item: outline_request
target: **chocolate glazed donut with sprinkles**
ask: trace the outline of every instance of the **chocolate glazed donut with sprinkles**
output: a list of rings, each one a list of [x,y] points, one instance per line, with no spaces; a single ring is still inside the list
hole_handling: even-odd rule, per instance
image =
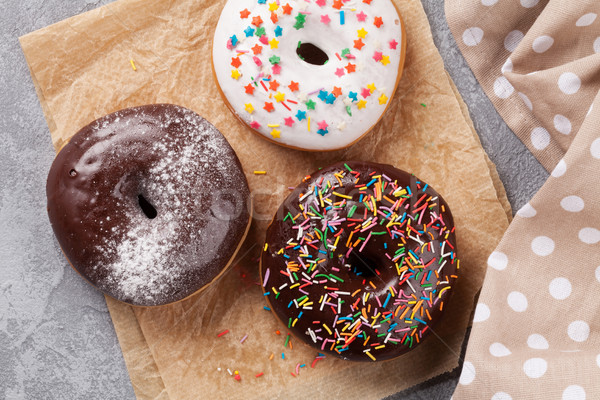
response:
[[[376,361],[392,359],[410,351],[428,336],[446,308],[459,271],[454,223],[448,204],[432,187],[412,175],[388,165],[357,161],[335,164],[305,178],[282,204],[267,231],[260,268],[263,291],[272,310],[294,335],[321,352],[333,354],[347,360]]]
[[[228,0],[220,16],[213,39],[212,60],[215,77],[226,104],[237,118],[262,137],[283,146],[312,151],[328,151],[348,147],[370,131],[384,113],[390,104],[402,73],[405,57],[406,37],[402,20],[394,4],[388,0]]]

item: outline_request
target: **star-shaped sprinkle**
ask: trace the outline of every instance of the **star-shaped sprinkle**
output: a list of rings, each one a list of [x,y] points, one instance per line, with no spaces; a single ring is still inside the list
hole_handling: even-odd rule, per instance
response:
[[[282,27],[278,25],[274,30],[275,36],[278,37],[282,36],[282,31],[283,31]]]
[[[371,5],[370,4],[372,0],[363,0],[363,3],[367,4]],[[260,2],[262,0],[259,0],[259,4]]]
[[[328,95],[328,92],[323,90],[321,90],[317,96],[320,100],[325,101]]]
[[[331,93],[336,97],[340,96],[342,93],[342,91],[340,87],[335,87],[335,85]]]
[[[360,13],[356,14],[357,20],[360,22],[364,22],[366,19],[367,15],[362,11]]]
[[[242,19],[246,19],[251,13],[247,8],[241,11],[240,12],[240,18]]]
[[[397,48],[398,42],[393,39],[389,42],[389,45],[390,49],[395,49]]]
[[[277,92],[274,96],[274,97],[277,102],[281,102],[285,100],[285,94],[281,92]]]
[[[272,39],[268,42],[271,48],[271,49],[278,48],[279,41],[278,41],[274,38]]]
[[[276,75],[279,75],[281,71],[281,67],[280,64],[274,64],[272,67],[272,73]]]
[[[259,26],[264,22],[260,16],[256,16],[252,18],[252,24],[258,27]]]
[[[321,129],[317,130],[317,133],[321,135],[322,136],[323,136],[328,133],[328,130],[326,129],[324,130]]]
[[[373,59],[377,62],[381,60],[382,58],[382,52],[375,51],[373,57]]]
[[[328,126],[329,126],[328,123],[324,120],[322,121],[317,123],[317,124],[319,128],[319,129],[323,130],[327,130]]]
[[[380,60],[383,65],[386,65],[390,63],[389,56],[385,55],[383,56],[382,56],[381,60]]]
[[[265,4],[266,2],[266,0],[258,0],[258,4]]]
[[[327,15],[321,15],[320,21],[325,24],[328,24],[331,20],[329,16]]]
[[[231,65],[235,68],[239,68],[240,64],[241,66],[241,62],[239,58],[240,57],[233,57],[231,63]]]
[[[237,69],[233,69],[231,73],[231,77],[236,80],[238,80],[241,75],[241,74]]]
[[[334,0],[333,3],[332,7],[339,10],[342,8],[343,4],[341,0]]]
[[[336,98],[336,96],[332,93],[330,93],[325,100],[326,104],[333,104],[335,102]]]
[[[235,35],[234,35],[230,37],[231,45],[235,47],[238,42],[237,36]]]
[[[279,8],[279,4],[278,6],[277,2],[271,2],[273,3],[269,3],[269,11],[274,11],[278,9]]]
[[[305,104],[308,110],[314,110],[315,108],[316,102],[315,102],[311,99],[310,98]]]
[[[252,121],[250,124],[251,128],[255,129],[259,129],[261,126],[261,124],[256,121]]]
[[[350,54],[350,50],[349,48],[346,48],[342,49],[341,53],[341,57],[347,58]]]
[[[299,13],[295,18],[296,19],[296,23],[294,24],[294,28],[298,30],[304,27],[304,24],[306,19],[306,15],[304,14]]]
[[[301,120],[306,119],[306,112],[304,111],[298,110],[296,114],[296,119],[297,117],[298,121],[303,121]]]
[[[265,37],[266,31],[266,30],[264,26],[260,26],[262,27],[258,27],[255,32],[255,36],[259,37],[261,40],[264,35]]]
[[[356,65],[349,62],[347,66],[343,67],[347,69],[347,73],[351,73],[356,71]]]
[[[277,91],[277,90],[280,85],[276,80],[272,80],[274,81],[269,82],[269,86],[270,90]]]
[[[280,61],[280,57],[279,57],[275,55],[274,55],[269,58],[269,62],[272,64],[278,64]]]
[[[353,102],[358,100],[357,99],[358,93],[356,92],[350,91],[348,95],[349,98],[352,99]]]
[[[273,103],[269,102],[265,102],[264,105],[263,109],[267,111],[267,112],[271,112],[275,110],[274,109]]]
[[[316,0],[315,2],[318,6],[323,7],[326,5],[326,0]]]
[[[260,42],[265,45],[268,45],[269,43],[269,41],[266,35],[265,36],[264,34],[259,37],[259,42]],[[258,29],[265,29],[262,27]]]
[[[273,138],[280,138],[281,131],[276,129],[273,129],[270,133]]]
[[[363,88],[361,91],[361,95],[365,98],[371,95],[371,91],[367,88]]]
[[[368,31],[367,31],[363,28],[361,28],[361,29],[357,31],[357,33],[360,39],[361,38],[365,38],[368,33]]]
[[[244,31],[246,37],[250,37],[254,35],[255,29],[250,26],[248,26]]]
[[[253,56],[253,60],[258,67],[262,66],[262,62],[259,57],[255,56]]]
[[[292,93],[299,90],[299,86],[298,82],[291,81],[288,87]]]
[[[288,2],[286,5],[282,6],[283,14],[290,15],[291,15],[291,12],[293,9],[289,4]]]
[[[250,103],[246,103],[245,106],[245,110],[250,114],[252,114],[254,110],[254,109],[253,105]]]
[[[276,13],[277,12],[271,12],[270,18],[273,23],[277,23],[278,21],[278,17]]]
[[[377,89],[374,84],[375,83],[370,83],[372,84],[367,85],[367,87],[370,91],[370,93],[372,93]]]
[[[337,68],[335,74],[336,75],[339,77],[342,77],[345,73],[344,68]]]
[[[250,82],[249,84],[245,86],[245,93],[248,94],[253,95],[253,93],[255,88]]]
[[[361,50],[364,45],[366,45],[361,41],[363,40],[359,38],[358,40],[354,40],[354,48]]]
[[[283,120],[285,121],[285,125],[290,127],[293,126],[294,122],[295,122],[292,117],[287,117]]]
[[[366,107],[367,102],[364,100],[359,100],[357,104],[358,109],[362,109]]]
[[[340,122],[337,126],[337,128],[341,131],[343,131],[346,127],[346,123],[347,122],[344,121]]]
[[[261,46],[257,44],[251,48],[254,54],[256,55],[261,54],[262,50],[262,46]]]
[[[374,25],[378,28],[380,28],[383,23],[382,17],[375,17],[374,20]]]
[[[388,100],[388,97],[384,94],[382,93],[380,97],[378,98],[379,104],[386,104]]]

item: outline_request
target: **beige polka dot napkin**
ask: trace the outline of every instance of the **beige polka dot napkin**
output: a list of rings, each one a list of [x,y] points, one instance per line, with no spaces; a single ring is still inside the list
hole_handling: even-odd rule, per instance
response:
[[[448,22],[460,48],[477,78],[503,118],[543,165],[552,172],[550,178],[529,203],[520,209],[498,247],[489,257],[486,278],[474,315],[474,322],[462,373],[453,399],[562,399],[567,400],[600,399],[600,17],[600,0],[445,0]]]

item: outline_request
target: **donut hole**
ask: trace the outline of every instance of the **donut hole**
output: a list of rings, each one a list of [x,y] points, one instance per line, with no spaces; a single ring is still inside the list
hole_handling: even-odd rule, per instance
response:
[[[156,218],[157,214],[157,210],[142,194],[138,194],[138,203],[141,209],[146,216],[147,218],[152,219]]]
[[[373,277],[377,275],[376,269],[379,264],[375,259],[367,254],[352,252],[349,256],[345,263],[350,268],[350,272],[358,276],[365,278],[369,278]]]
[[[300,59],[310,64],[315,65],[323,65],[328,62],[329,58],[325,52],[315,45],[311,43],[306,43],[298,42],[296,52]]]

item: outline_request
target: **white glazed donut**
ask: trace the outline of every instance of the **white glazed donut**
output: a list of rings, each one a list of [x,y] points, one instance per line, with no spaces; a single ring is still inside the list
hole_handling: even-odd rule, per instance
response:
[[[383,115],[393,96],[402,72],[406,44],[402,20],[391,0],[228,0],[218,21],[213,42],[213,67],[218,84],[228,106],[239,119],[266,138],[284,146],[305,150],[322,151],[341,149],[353,144],[371,129]]]

